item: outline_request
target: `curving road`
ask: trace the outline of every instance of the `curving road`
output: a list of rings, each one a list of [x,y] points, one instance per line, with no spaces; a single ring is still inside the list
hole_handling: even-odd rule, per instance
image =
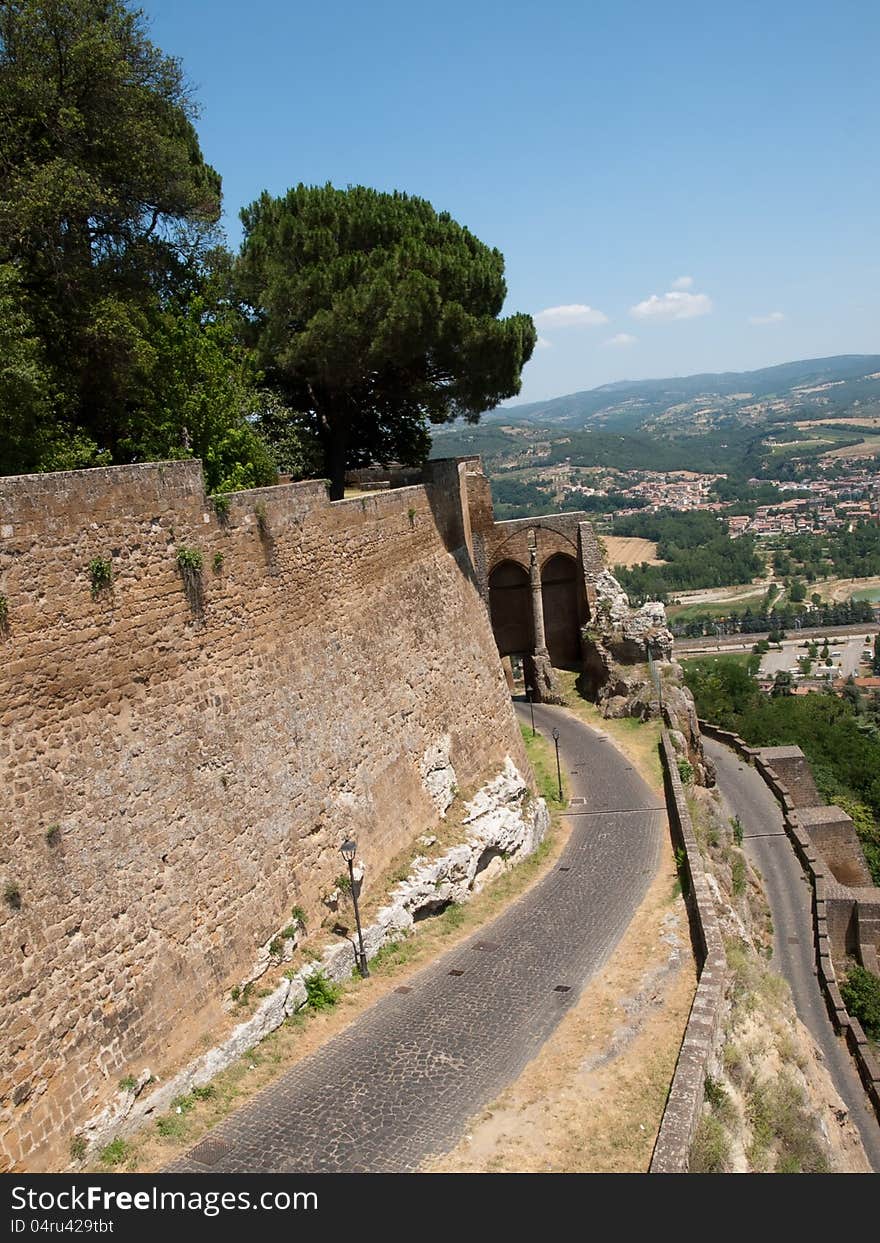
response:
[[[538,1051],[622,936],[658,867],[666,816],[655,795],[609,741],[560,708],[535,706],[538,730],[560,729],[560,750],[572,792],[572,834],[556,867],[503,914],[381,1000],[319,1051],[299,1063],[223,1122],[169,1168],[173,1172],[320,1172],[413,1171],[430,1155],[446,1151],[458,1141],[470,1117],[497,1095]]]
[[[704,748],[716,765],[718,786],[729,814],[739,816],[744,828],[744,847],[751,861],[759,868],[772,914],[774,931],[773,965],[790,984],[797,1014],[813,1036],[834,1084],[860,1133],[866,1154],[874,1170],[880,1172],[880,1127],[863,1091],[857,1071],[842,1039],[835,1033],[819,988],[815,966],[810,886],[786,834],[779,805],[758,772],[721,743],[704,736]]]

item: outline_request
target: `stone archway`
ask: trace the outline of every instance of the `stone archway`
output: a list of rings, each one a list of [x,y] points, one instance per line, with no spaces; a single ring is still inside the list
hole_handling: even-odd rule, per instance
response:
[[[520,563],[510,560],[504,560],[493,569],[489,577],[489,602],[492,627],[500,655],[531,653],[534,641],[532,628],[529,573]]]
[[[579,666],[581,659],[580,628],[577,583],[577,564],[575,559],[559,552],[549,558],[542,567],[541,576],[544,621],[547,647],[553,666]]]

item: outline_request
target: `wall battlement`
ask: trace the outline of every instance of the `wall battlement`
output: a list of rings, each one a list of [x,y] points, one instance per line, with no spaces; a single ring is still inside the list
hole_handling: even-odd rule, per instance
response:
[[[340,871],[338,844],[353,834],[371,877],[437,821],[420,769],[426,751],[447,735],[457,780],[463,791],[498,772],[508,754],[525,774],[529,771],[474,567],[467,463],[430,462],[421,484],[331,503],[320,480],[232,494],[220,509],[206,496],[199,462],[187,461],[0,479],[0,590],[9,611],[0,642],[0,929],[0,1167],[59,1168],[77,1126],[103,1106],[128,1074],[165,1073],[223,1019],[222,998],[298,905],[319,922],[322,892]],[[94,557],[109,560],[113,582],[96,589],[88,566]],[[182,547],[201,554],[201,572],[182,572],[177,562]]]

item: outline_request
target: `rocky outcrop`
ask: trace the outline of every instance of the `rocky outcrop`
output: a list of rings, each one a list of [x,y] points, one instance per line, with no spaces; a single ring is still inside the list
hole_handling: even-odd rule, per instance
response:
[[[595,578],[596,604],[592,618],[583,631],[584,669],[581,680],[582,692],[596,702],[604,716],[614,718],[633,716],[643,720],[661,716],[669,729],[673,744],[683,759],[690,763],[696,784],[714,785],[714,768],[704,753],[693,697],[684,683],[682,668],[673,659],[673,637],[668,627],[664,606],[658,602],[647,602],[637,609],[631,608],[627,595],[616,578],[605,569]]]
[[[694,699],[691,691],[684,683],[684,675],[681,666],[675,662],[670,662],[661,668],[663,696],[663,719],[669,730],[672,743],[677,753],[692,766],[694,784],[711,787],[715,785],[715,767],[711,759],[705,754]]]
[[[449,734],[445,734],[426,749],[420,761],[419,767],[422,783],[441,817],[445,816],[455,797],[457,789],[457,780],[455,770],[450,760],[451,746],[451,738]]]
[[[651,680],[648,661],[663,662],[671,659],[673,639],[667,626],[663,604],[649,601],[638,609],[631,609],[627,594],[613,575],[605,569],[595,579],[596,601],[592,616],[582,633],[584,664],[582,683],[584,692],[598,703],[606,716],[649,715],[653,702],[658,713],[656,692],[650,689]]]

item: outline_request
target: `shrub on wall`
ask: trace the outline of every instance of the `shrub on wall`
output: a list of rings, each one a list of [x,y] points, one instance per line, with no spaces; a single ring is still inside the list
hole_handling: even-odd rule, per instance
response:
[[[201,616],[204,605],[201,573],[203,566],[203,555],[198,549],[181,545],[177,551],[177,564],[183,580],[185,590],[190,607],[195,616]]]
[[[229,498],[226,494],[220,493],[209,497],[212,503],[219,523],[224,526],[228,521],[229,511],[230,505]]]
[[[880,978],[858,964],[853,964],[841,984],[841,993],[849,1014],[860,1022],[866,1034],[873,1040],[880,1040]]]
[[[92,597],[96,598],[102,591],[111,589],[113,579],[112,570],[112,562],[108,559],[100,557],[94,557],[90,561],[88,566],[91,586]]]

